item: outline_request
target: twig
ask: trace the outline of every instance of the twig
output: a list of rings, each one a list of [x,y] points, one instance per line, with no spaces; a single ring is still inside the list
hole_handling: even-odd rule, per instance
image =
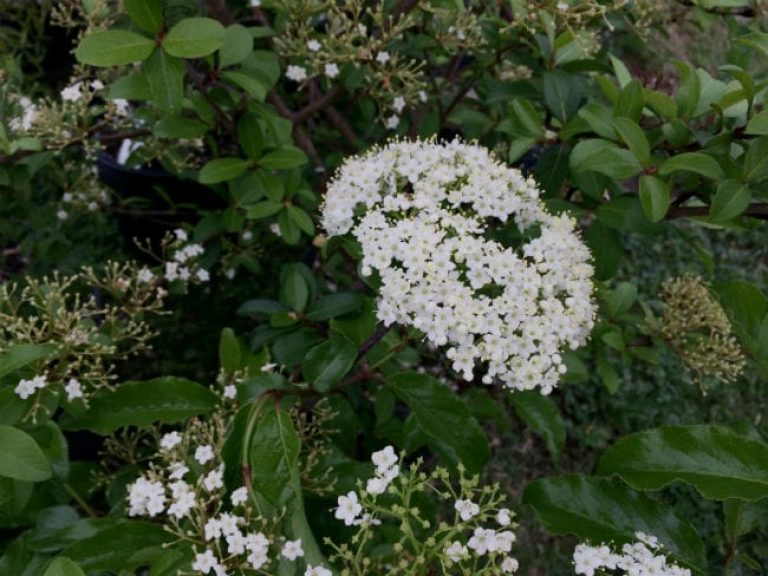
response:
[[[707,216],[710,212],[710,206],[700,206],[690,207],[680,206],[678,207],[672,207],[666,215],[666,219],[675,219],[688,217]],[[768,204],[751,204],[743,213],[743,215],[763,220],[768,220]]]

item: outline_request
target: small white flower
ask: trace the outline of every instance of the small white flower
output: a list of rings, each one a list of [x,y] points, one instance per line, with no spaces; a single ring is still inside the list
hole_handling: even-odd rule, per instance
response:
[[[62,197],[62,201],[65,203],[71,203],[73,199],[73,194],[69,192],[65,192]]]
[[[502,508],[497,512],[496,519],[497,523],[501,526],[508,526],[512,520],[512,516],[510,510],[506,508]]]
[[[174,480],[180,480],[189,472],[189,468],[184,464],[180,462],[175,462],[169,465],[169,479]]]
[[[566,11],[570,9],[570,5],[566,2],[562,2],[562,1],[557,3],[556,7],[561,11]]]
[[[418,92],[418,96],[421,102],[426,103],[428,99],[427,93],[423,90],[421,90]]]
[[[288,65],[286,72],[286,76],[288,79],[298,83],[303,81],[307,79],[307,74],[306,69],[300,66],[294,65]]]
[[[359,34],[362,36],[367,36],[367,27],[366,25],[362,23],[358,23],[357,29]]]
[[[63,101],[68,102],[75,102],[79,101],[82,97],[82,82],[77,82],[63,89],[60,94]]]
[[[397,114],[393,114],[386,119],[385,124],[386,128],[391,129],[393,130],[397,128],[400,122],[400,118]]]
[[[324,67],[324,72],[327,78],[333,79],[338,76],[340,71],[338,65],[335,63],[327,63]]]
[[[298,558],[304,556],[304,552],[301,546],[301,538],[296,540],[290,540],[286,541],[282,549],[281,554],[289,560],[294,561]]]
[[[467,545],[471,549],[475,551],[478,556],[482,556],[488,552],[492,552],[496,550],[496,542],[495,531],[478,527],[474,531],[473,535],[469,540]]]
[[[182,435],[177,431],[173,431],[163,435],[160,441],[160,451],[168,451],[172,449],[181,443],[183,439]]]
[[[122,116],[124,117],[129,115],[130,109],[130,104],[128,100],[122,99],[114,99],[112,101],[115,107],[115,112],[118,116]]]
[[[196,276],[199,282],[208,282],[210,278],[209,273],[207,270],[201,268],[196,271]]]
[[[468,555],[468,551],[467,547],[462,545],[459,541],[455,541],[445,548],[444,552],[447,558],[453,563],[457,563],[459,562]]]
[[[223,394],[224,398],[229,399],[235,399],[237,395],[237,389],[235,385],[230,384],[224,387]]]
[[[383,449],[372,454],[371,457],[372,462],[376,467],[377,474],[382,474],[398,462],[398,457],[393,446],[389,445]]]
[[[155,276],[153,272],[147,267],[142,267],[139,271],[137,275],[137,280],[141,283],[147,284],[152,282]]]
[[[151,481],[144,477],[140,477],[132,484],[128,488],[129,516],[136,516],[140,515],[153,517],[163,512],[166,499],[165,493],[165,489],[162,483],[157,481]]]
[[[75,399],[83,397],[82,387],[79,381],[73,378],[71,378],[65,386],[64,388],[67,395],[67,399],[72,402]]]
[[[510,573],[508,574],[515,573],[519,569],[519,565],[518,561],[514,558],[510,557],[505,557],[501,564],[501,570],[505,573]]]
[[[215,567],[219,566],[219,562],[211,550],[207,550],[202,554],[196,554],[194,563],[192,565],[192,569],[199,571],[203,574],[209,574],[211,570],[215,569]]]
[[[246,487],[240,487],[232,492],[231,497],[231,501],[234,506],[238,506],[246,502],[248,498],[248,491]]]
[[[393,99],[392,105],[394,110],[399,114],[400,114],[406,105],[406,103],[405,99],[401,96],[398,96]]]
[[[264,373],[269,373],[273,371],[278,365],[275,363],[266,363],[268,364],[264,364],[261,368],[260,371]]]
[[[213,448],[209,445],[203,445],[198,447],[197,446],[194,456],[195,459],[199,464],[203,465],[210,461],[214,458],[214,453]]]
[[[389,483],[383,478],[379,477],[375,477],[367,480],[366,487],[366,492],[372,495],[379,495],[385,492],[387,487]]]
[[[251,8],[252,7],[260,7],[261,5],[261,0],[249,0]]]
[[[479,505],[475,503],[468,499],[460,499],[455,502],[454,506],[455,510],[459,513],[461,520],[466,521],[477,515],[480,511]]]
[[[220,538],[222,534],[222,527],[220,519],[216,518],[210,518],[204,526],[204,536],[206,541],[214,540]]]
[[[321,566],[312,567],[312,565],[308,565],[304,573],[304,576],[332,576],[332,571]]]
[[[338,506],[335,511],[335,518],[344,521],[345,525],[349,526],[353,525],[355,521],[362,511],[362,505],[359,503],[357,495],[354,491],[350,491],[347,495],[338,497]]]
[[[321,48],[321,43],[314,39],[312,39],[307,42],[307,48],[309,51],[316,52],[320,50]]]
[[[97,79],[92,81],[91,81],[90,85],[93,90],[98,91],[103,90],[104,86],[103,82]]]
[[[188,239],[188,235],[187,231],[181,228],[176,228],[173,233],[175,237],[176,241],[180,242],[181,243],[186,242]]]
[[[234,279],[236,275],[236,270],[233,268],[228,268],[224,273],[225,277],[230,280]]]
[[[212,492],[219,489],[223,487],[223,473],[224,469],[222,464],[217,468],[213,470],[206,475],[204,479],[203,484],[208,491]]]
[[[19,381],[14,391],[21,399],[25,400],[34,394],[36,390],[44,388],[47,384],[47,377],[44,373],[43,375],[36,376],[29,380],[23,379]]]
[[[387,51],[383,51],[378,53],[376,57],[376,61],[381,64],[386,64],[390,59],[390,55]]]
[[[243,241],[248,242],[252,240],[253,238],[253,234],[251,230],[246,230],[242,233],[242,237],[241,235]]]
[[[62,209],[60,209],[56,214],[57,218],[61,221],[66,221],[69,215],[68,212]]]

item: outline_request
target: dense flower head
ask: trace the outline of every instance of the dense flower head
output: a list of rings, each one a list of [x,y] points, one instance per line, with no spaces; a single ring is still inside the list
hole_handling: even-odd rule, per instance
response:
[[[620,553],[605,544],[594,546],[584,543],[577,545],[573,554],[574,569],[577,575],[591,576],[604,573],[597,571],[602,569],[618,571],[627,576],[691,576],[690,570],[678,566],[669,562],[664,554],[660,552],[661,547],[656,537],[639,532],[635,532],[637,542],[624,544]]]
[[[362,246],[361,272],[365,277],[376,271],[382,280],[377,315],[385,324],[400,323],[419,328],[433,345],[448,346],[447,355],[455,370],[471,381],[477,363],[487,366],[483,381],[488,384],[498,377],[510,389],[524,390],[538,388],[544,393],[550,392],[566,369],[560,354],[563,347],[575,348],[585,343],[593,325],[592,274],[589,251],[576,233],[574,220],[566,215],[552,215],[546,211],[534,181],[497,161],[485,148],[455,140],[447,144],[433,141],[394,142],[346,162],[328,188],[323,209],[323,224],[330,236],[351,233]],[[507,246],[489,236],[497,228],[510,224],[522,239],[518,247]]]

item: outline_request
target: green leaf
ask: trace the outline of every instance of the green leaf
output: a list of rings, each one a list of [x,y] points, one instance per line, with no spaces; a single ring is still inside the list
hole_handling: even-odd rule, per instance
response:
[[[237,72],[228,70],[221,73],[221,78],[244,90],[252,98],[261,102],[265,100],[268,89],[264,82],[250,74],[242,72]]]
[[[310,306],[306,315],[307,319],[314,321],[325,321],[346,314],[359,311],[362,306],[362,299],[357,293],[339,293],[327,295],[317,300]]]
[[[228,157],[224,158],[218,158],[211,160],[203,166],[199,174],[199,181],[204,184],[213,184],[232,180],[240,176],[248,169],[251,164],[251,160],[233,157]]]
[[[752,141],[745,155],[743,171],[744,173],[744,180],[748,182],[758,182],[768,177],[768,137],[761,137]]]
[[[42,450],[30,435],[12,426],[0,425],[0,476],[30,482],[38,482],[46,480],[51,477],[52,473],[50,465]]]
[[[231,374],[240,369],[241,363],[241,354],[239,342],[234,332],[231,328],[223,328],[221,334],[219,348],[219,356],[220,366],[227,372]]]
[[[50,358],[56,352],[56,346],[52,344],[16,344],[10,346],[7,350],[0,355],[0,379],[28,365],[38,361]]]
[[[350,341],[343,336],[337,335],[310,350],[307,354],[302,365],[302,372],[306,380],[313,385],[314,389],[321,393],[327,393],[344,377],[354,364],[357,356],[357,347]]]
[[[619,59],[613,55],[609,55],[613,69],[618,81],[621,88],[625,88],[632,80],[632,76],[624,63]]]
[[[564,122],[571,118],[578,110],[581,99],[582,93],[581,85],[576,76],[565,72],[561,70],[547,71],[543,75],[543,87],[545,102],[547,106],[556,117],[562,122]]]
[[[690,64],[678,61],[674,63],[680,72],[680,82],[677,93],[677,105],[678,113],[680,117],[687,120],[694,116],[698,106],[701,95],[701,80],[695,69]]]
[[[628,118],[621,117],[613,118],[613,127],[620,138],[640,162],[645,166],[649,165],[651,160],[650,145],[644,132],[636,122]]]
[[[307,162],[307,157],[300,149],[290,146],[286,146],[281,149],[266,154],[258,161],[262,167],[272,169],[285,169],[294,168],[302,165]]]
[[[308,215],[306,211],[294,205],[289,205],[286,207],[287,217],[303,231],[303,232],[309,236],[314,236],[315,232],[315,227],[310,216]]]
[[[745,130],[746,134],[755,135],[768,135],[768,110],[764,110],[753,116],[751,120],[748,123]]]
[[[86,576],[85,572],[73,561],[66,557],[61,556],[56,558],[50,563],[43,576]]]
[[[639,183],[639,196],[642,207],[645,214],[651,222],[660,222],[665,216],[670,204],[670,189],[667,182],[657,177],[648,175],[641,175]]]
[[[618,117],[625,117],[636,123],[640,120],[644,106],[644,100],[642,84],[637,80],[632,80],[623,88],[618,97],[614,106],[614,114]]]
[[[155,0],[124,0],[123,5],[126,12],[134,24],[143,30],[152,34],[157,34],[163,29],[163,15],[162,11],[163,7],[162,2]]]
[[[636,285],[630,282],[620,282],[609,294],[606,299],[606,304],[611,315],[617,317],[629,311],[637,300],[638,292]]]
[[[281,236],[287,244],[293,245],[297,243],[301,236],[301,230],[293,220],[289,218],[286,210],[279,213],[277,220]]]
[[[265,499],[276,506],[285,502],[287,495],[290,495],[290,485],[298,460],[300,449],[300,440],[289,414],[273,404],[267,404],[257,421],[250,442],[250,451],[249,455],[253,486]]]
[[[286,276],[284,284],[281,291],[281,300],[292,309],[298,312],[302,312],[307,304],[309,293],[309,288],[306,281],[300,272],[296,268],[291,268]]]
[[[600,173],[617,180],[625,180],[634,176],[641,172],[643,168],[641,164],[634,154],[627,150],[621,149],[613,143],[602,139],[587,139],[579,142],[574,148],[571,154],[570,161],[571,170],[575,172],[592,171]]]
[[[263,201],[247,207],[247,218],[252,219],[263,219],[274,215],[283,210],[284,205],[281,203],[270,201]]]
[[[599,466],[600,474],[616,474],[633,487],[643,490],[658,490],[676,481],[686,482],[694,486],[704,497],[712,499],[740,498],[748,500],[754,500],[768,496],[768,445],[752,437],[741,435],[726,427],[705,425],[686,426],[657,428],[625,436],[603,453]]]
[[[255,160],[259,158],[264,146],[264,137],[261,130],[259,117],[256,113],[250,112],[243,115],[238,122],[237,128],[238,132],[238,142],[242,150],[250,159]]]
[[[686,171],[693,172],[710,179],[718,181],[724,178],[724,172],[716,160],[710,156],[699,152],[691,152],[676,155],[664,161],[659,170],[659,175],[665,176],[677,171]]]
[[[146,62],[143,67],[152,98],[161,109],[172,114],[177,114],[181,111],[184,92],[184,86],[183,82],[186,71],[183,61],[177,58],[170,56],[162,50],[157,50]]]
[[[469,411],[466,405],[447,387],[430,375],[407,372],[388,377],[387,384],[396,395],[410,407],[415,418],[417,426],[429,439],[430,445],[434,451],[454,465],[461,463],[472,473],[478,473],[490,458],[490,449],[483,430]]]
[[[714,222],[722,222],[727,221],[740,215],[746,210],[750,203],[751,199],[750,190],[739,181],[731,178],[720,183],[710,205],[710,219]]]
[[[219,58],[219,65],[221,69],[241,62],[252,52],[254,40],[253,36],[248,29],[239,24],[235,24],[226,28],[224,42],[220,49]]]
[[[634,533],[640,531],[655,535],[667,551],[699,573],[704,573],[706,565],[705,550],[700,538],[692,526],[674,514],[668,505],[662,505],[641,494],[632,491],[620,483],[601,478],[593,478],[577,475],[539,479],[528,485],[523,495],[523,502],[533,507],[545,528],[554,534],[572,534],[595,543],[606,542],[631,542],[636,540]]]
[[[218,21],[208,18],[195,17],[182,20],[174,26],[170,30],[163,40],[162,47],[168,54],[182,58],[200,58],[211,54],[223,45],[225,38],[225,29]]]
[[[662,92],[648,89],[644,89],[644,100],[649,108],[658,115],[662,119],[670,120],[676,117],[677,111],[677,106],[675,101],[670,96]]]
[[[113,391],[98,392],[91,400],[89,410],[82,415],[62,420],[62,426],[66,429],[87,429],[105,435],[125,426],[148,426],[156,422],[172,423],[182,421],[189,417],[210,412],[218,406],[218,398],[211,390],[195,382],[179,377],[166,376],[150,380],[128,382],[120,385]]]
[[[153,129],[154,135],[159,138],[174,139],[194,139],[202,137],[207,131],[208,127],[202,122],[196,119],[179,116],[167,116],[160,119],[155,125]]]
[[[106,30],[92,33],[85,37],[80,43],[75,53],[77,60],[82,63],[102,67],[123,65],[146,60],[155,51],[156,45],[153,39],[136,33],[124,30]]]
[[[75,543],[64,550],[64,555],[76,562],[88,574],[105,571],[116,573],[121,570],[131,570],[146,564],[153,554],[160,555],[163,551],[163,545],[172,541],[174,537],[162,528],[162,524],[140,521],[125,521],[100,531],[96,534]]]
[[[554,459],[558,458],[563,448],[566,436],[565,426],[556,403],[549,396],[544,396],[537,391],[513,392],[511,399],[517,414],[529,427],[543,438],[550,453]]]

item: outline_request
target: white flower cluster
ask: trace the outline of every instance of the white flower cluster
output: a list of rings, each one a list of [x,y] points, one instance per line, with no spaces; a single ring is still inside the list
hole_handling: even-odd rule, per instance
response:
[[[10,120],[9,127],[16,132],[29,132],[38,116],[39,108],[28,96],[20,96],[18,99],[18,104],[20,108],[20,115]]]
[[[323,226],[331,236],[351,232],[363,247],[362,274],[368,276],[376,269],[382,281],[377,314],[386,325],[396,322],[417,327],[436,346],[450,345],[446,353],[455,370],[471,381],[476,363],[486,363],[485,384],[498,378],[509,388],[519,390],[539,388],[545,394],[551,391],[566,369],[559,352],[564,346],[575,348],[584,344],[591,330],[595,313],[590,255],[575,228],[575,221],[566,215],[550,215],[544,208],[535,182],[494,159],[485,148],[456,141],[444,144],[433,141],[395,142],[345,162],[328,189],[323,210]],[[509,247],[489,237],[496,228],[505,226],[522,235],[519,247]]]
[[[164,277],[169,283],[178,280],[185,282],[194,281],[198,283],[205,283],[209,281],[210,277],[208,270],[197,265],[196,259],[204,253],[204,249],[200,244],[188,242],[188,235],[186,231],[182,229],[178,229],[174,231],[175,240],[172,246],[173,252],[171,260],[166,262],[164,266]]]
[[[662,554],[657,554],[661,547],[656,537],[642,532],[635,532],[638,542],[623,545],[621,553],[614,552],[607,544],[592,546],[582,543],[575,548],[573,555],[575,574],[587,576],[594,576],[599,568],[613,571],[620,570],[627,576],[691,576],[690,570],[668,563],[667,558]]]
[[[150,469],[128,487],[129,515],[153,517],[164,515],[165,528],[182,541],[192,543],[195,558],[190,565],[195,574],[220,576],[253,571],[273,573],[274,564],[282,558],[293,562],[305,556],[301,539],[291,540],[276,536],[274,527],[254,512],[249,503],[249,491],[244,485],[228,494],[224,483],[224,466],[220,455],[231,419],[224,417],[227,404],[225,399],[225,405],[208,421],[192,420],[182,432],[172,431],[165,434],[159,439],[158,457],[160,465],[151,465]]]
[[[440,537],[428,538],[429,542],[444,541],[437,553],[448,565],[471,561],[477,567],[477,561],[483,557],[496,569],[491,573],[508,574],[516,572],[519,567],[518,561],[509,555],[516,540],[516,534],[511,530],[513,513],[506,508],[495,509],[494,504],[481,498],[479,503],[468,497],[455,499],[454,507],[456,515],[452,524],[441,523],[439,527]],[[359,526],[365,531],[382,524],[380,517],[387,508],[376,503],[377,497],[385,492],[396,478],[401,478],[401,485],[392,487],[389,491],[396,499],[400,492],[410,495],[415,485],[406,485],[413,480],[423,491],[426,475],[418,472],[418,466],[412,466],[410,476],[401,476],[397,456],[392,446],[387,446],[383,450],[373,453],[371,459],[375,467],[374,477],[368,480],[364,491],[357,492],[353,491],[338,497],[335,517],[347,526]],[[493,518],[498,526],[493,529],[479,524],[489,518]],[[397,510],[407,510],[406,506],[393,505],[391,515],[397,518]],[[448,480],[446,473],[434,477]],[[489,515],[489,508],[496,512]]]

